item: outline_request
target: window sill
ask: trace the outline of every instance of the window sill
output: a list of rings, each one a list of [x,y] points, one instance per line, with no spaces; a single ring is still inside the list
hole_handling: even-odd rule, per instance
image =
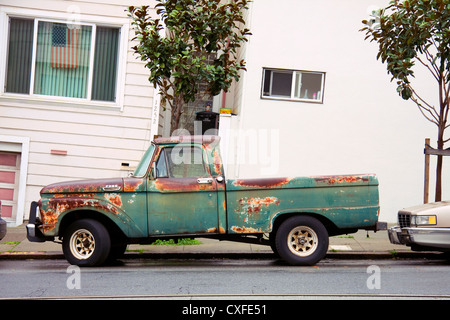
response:
[[[267,100],[284,101],[299,102],[308,103],[319,104],[323,104],[323,100],[305,99],[299,99],[287,97],[277,96],[261,96],[261,99]]]
[[[45,104],[51,106],[65,107],[86,108],[91,109],[114,110],[123,111],[123,106],[116,102],[89,101],[81,99],[73,98],[68,98],[54,97],[38,95],[27,95],[8,93],[4,93],[0,95],[0,102],[22,102],[25,104]]]

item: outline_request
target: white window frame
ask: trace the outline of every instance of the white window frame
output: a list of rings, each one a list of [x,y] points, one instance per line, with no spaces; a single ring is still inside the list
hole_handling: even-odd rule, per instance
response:
[[[315,71],[297,70],[287,69],[267,68],[263,68],[262,78],[261,93],[261,99],[276,100],[282,100],[303,102],[323,104],[324,91],[325,81],[325,72]],[[297,88],[297,74],[301,80],[302,74],[317,74],[322,76],[321,80],[320,97],[316,99],[312,99],[296,98],[296,89],[301,90],[301,87]],[[272,95],[272,91],[273,83],[272,85],[273,77],[273,72],[284,73],[288,73],[292,74],[291,87],[291,91],[290,96]],[[265,80],[266,71],[271,71],[270,81],[269,88],[269,96],[264,93],[265,84],[266,78]]]
[[[78,21],[69,20],[72,14],[65,12],[51,12],[32,9],[15,9],[0,7],[0,100],[19,100],[28,103],[34,103],[38,102],[45,103],[57,106],[97,108],[104,109],[116,109],[123,110],[125,80],[126,60],[128,46],[129,20],[125,18],[84,15],[80,13]],[[90,66],[88,82],[88,91],[87,98],[78,98],[54,96],[34,94],[34,81],[37,35],[37,29],[39,21],[92,26],[92,40],[91,38],[92,49],[90,55]],[[7,63],[9,32],[9,18],[15,18],[34,19],[34,28],[32,60],[30,86],[30,90],[29,94],[22,94],[5,92],[6,83]],[[118,28],[120,29],[118,53],[116,88],[116,102],[103,101],[91,100],[94,55],[95,53],[95,34],[97,26]]]

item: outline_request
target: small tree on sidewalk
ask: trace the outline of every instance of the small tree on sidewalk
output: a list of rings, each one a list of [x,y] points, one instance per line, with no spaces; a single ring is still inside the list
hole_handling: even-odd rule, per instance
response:
[[[377,42],[379,46],[377,58],[386,64],[388,73],[392,75],[391,81],[397,80],[397,91],[404,100],[412,100],[418,107],[423,116],[429,121],[435,124],[438,128],[437,143],[438,149],[443,149],[445,143],[450,140],[444,138],[444,131],[450,126],[447,122],[449,109],[450,85],[450,0],[394,0],[388,7],[373,12],[372,19],[362,21],[366,26],[360,30],[366,32],[366,39]],[[439,102],[435,105],[424,97],[419,88],[413,87],[411,81],[414,76],[416,65],[423,66],[435,79]],[[442,155],[438,155],[436,174],[436,182],[435,201],[441,201],[442,193]]]
[[[244,10],[248,9],[248,0],[157,0],[158,4],[155,6],[157,17],[152,17],[155,11],[146,6],[128,8],[139,44],[132,48],[146,64],[150,72],[149,81],[160,90],[162,104],[171,107],[171,131],[178,129],[184,104],[195,100],[200,84],[206,84],[206,94],[213,96],[229,89],[233,81],[238,81],[240,77],[240,70],[245,70],[245,60],[238,61],[237,50],[250,34],[248,29],[244,27]],[[212,62],[208,62],[208,55],[212,53],[217,53],[217,57]]]

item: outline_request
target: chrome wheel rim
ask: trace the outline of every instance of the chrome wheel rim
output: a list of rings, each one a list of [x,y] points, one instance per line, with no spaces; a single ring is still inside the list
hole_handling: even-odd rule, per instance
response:
[[[74,256],[78,259],[82,260],[87,259],[92,256],[95,249],[95,239],[91,232],[85,229],[80,229],[73,233],[70,239],[70,250],[73,256]]]
[[[290,251],[294,254],[301,257],[306,257],[314,253],[318,246],[318,236],[314,230],[306,226],[299,226],[293,229],[292,229],[288,236],[287,240],[287,244]]]

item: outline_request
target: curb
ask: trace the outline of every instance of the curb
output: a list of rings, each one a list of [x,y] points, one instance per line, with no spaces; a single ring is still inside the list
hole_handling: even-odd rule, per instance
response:
[[[145,252],[141,253],[129,252],[119,259],[184,259],[188,260],[203,259],[256,260],[278,260],[274,253],[186,253],[153,253]],[[407,259],[449,259],[443,256],[441,252],[398,252],[394,253],[382,251],[377,252],[357,251],[351,252],[328,252],[324,259],[372,260]],[[28,259],[43,260],[65,259],[64,255],[59,252],[2,252],[0,255],[0,260],[30,260]]]

